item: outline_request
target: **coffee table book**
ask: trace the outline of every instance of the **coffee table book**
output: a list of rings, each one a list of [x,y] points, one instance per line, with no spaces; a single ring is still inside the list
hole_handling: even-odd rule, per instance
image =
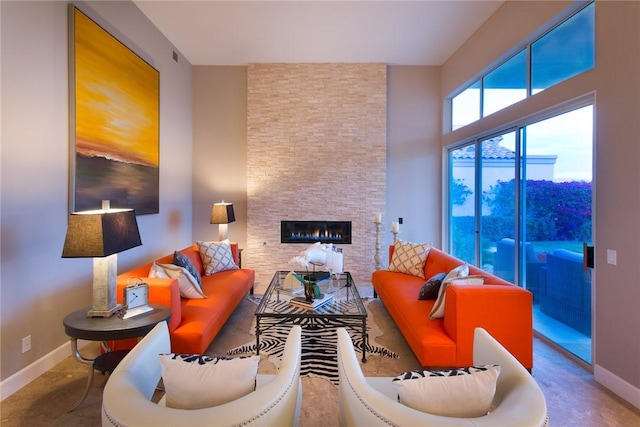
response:
[[[291,304],[301,307],[309,309],[314,309],[327,303],[333,300],[333,294],[321,294],[321,298],[315,298],[311,303],[306,301],[305,297],[293,297],[290,301]]]

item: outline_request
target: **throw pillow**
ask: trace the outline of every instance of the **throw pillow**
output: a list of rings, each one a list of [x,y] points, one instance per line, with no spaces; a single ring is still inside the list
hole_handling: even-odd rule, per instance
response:
[[[178,266],[182,267],[188,270],[191,275],[195,278],[201,288],[202,284],[200,274],[189,258],[185,255],[177,251],[174,251],[173,263]]]
[[[437,299],[439,289],[443,280],[448,273],[439,273],[433,276],[428,280],[424,283],[420,289],[418,297],[419,300],[426,300]]]
[[[467,263],[465,263],[453,269],[447,274],[443,280],[443,282],[444,282],[451,279],[456,277],[467,276],[469,275],[469,267]]]
[[[394,250],[388,270],[408,274],[419,277],[424,278],[424,265],[431,247],[431,244],[426,243],[422,244],[407,242],[401,240],[397,240],[394,246]]]
[[[170,278],[177,279],[181,296],[184,298],[193,299],[198,299],[207,298],[201,287],[188,270],[183,267],[178,266],[174,264],[158,264],[154,262],[149,273],[149,277],[154,278]]]
[[[229,270],[234,270],[239,268],[233,259],[230,244],[228,239],[217,242],[196,241],[196,243],[203,261],[205,271],[205,275],[210,275],[217,272]]]
[[[162,377],[166,395],[167,407],[183,409],[198,409],[220,405],[235,400],[248,394],[255,390],[256,379],[260,357],[256,356],[236,357],[214,357],[199,355],[171,354],[159,355],[162,369]]]
[[[482,285],[487,276],[473,275],[475,276],[468,276],[458,277],[443,281],[440,287],[438,297],[429,315],[430,319],[444,318],[445,305],[446,289],[449,285]]]
[[[434,319],[443,317],[444,311],[444,307],[443,305],[444,301],[445,289],[446,287],[445,282],[447,282],[454,278],[468,276],[469,272],[469,267],[467,263],[458,266],[451,270],[447,274],[442,280],[441,284],[438,290],[438,294],[436,302],[433,307],[429,315],[429,318]],[[439,310],[439,308],[442,304],[442,310]],[[441,317],[435,317],[436,313]]]
[[[500,365],[483,365],[464,368],[434,371],[428,370],[409,371],[395,377],[392,381],[398,392],[400,403],[422,412],[449,417],[464,417],[468,418],[484,416],[490,411],[495,393],[497,380],[500,372]]]

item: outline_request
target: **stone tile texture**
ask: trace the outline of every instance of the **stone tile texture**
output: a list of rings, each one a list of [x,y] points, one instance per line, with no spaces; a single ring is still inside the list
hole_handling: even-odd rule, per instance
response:
[[[387,82],[387,66],[383,64],[252,64],[248,66],[247,123],[248,152],[247,157],[247,247],[243,255],[243,264],[256,270],[256,284],[267,284],[277,269],[290,269],[289,260],[307,245],[280,243],[280,221],[285,220],[321,220],[352,221],[352,245],[342,245],[345,252],[345,270],[350,271],[356,282],[368,282],[374,268],[375,240],[374,213],[385,211],[386,189]]]

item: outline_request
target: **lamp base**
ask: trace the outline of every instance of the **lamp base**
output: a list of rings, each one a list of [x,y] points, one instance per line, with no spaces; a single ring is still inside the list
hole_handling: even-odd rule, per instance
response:
[[[122,305],[120,304],[116,304],[115,306],[107,310],[97,310],[92,308],[92,309],[87,312],[87,317],[90,318],[106,318],[110,317],[122,309]]]
[[[113,254],[106,257],[97,257],[93,259],[93,302],[92,307],[87,314],[87,317],[110,317],[122,308],[121,304],[116,304],[116,286],[117,264],[117,254]]]
[[[228,238],[228,224],[219,224],[219,241],[222,241]]]

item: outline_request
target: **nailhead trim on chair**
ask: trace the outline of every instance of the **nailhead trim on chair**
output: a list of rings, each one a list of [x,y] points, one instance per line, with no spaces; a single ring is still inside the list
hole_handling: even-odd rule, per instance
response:
[[[354,388],[347,374],[343,368],[342,371],[345,375],[344,374],[344,378],[346,378],[349,385],[351,389],[358,398],[363,405],[373,414],[378,418],[387,424],[396,427],[393,423],[379,414],[366,402],[363,399],[360,395]],[[544,422],[540,427],[549,427],[549,416],[547,412]]]
[[[548,427],[549,425],[549,417],[548,412],[545,417],[545,420],[541,427]]]
[[[269,412],[278,405],[278,404],[284,397],[291,388],[295,380],[300,381],[299,377],[294,377],[289,383],[284,391],[280,395],[279,399],[267,408],[265,409],[257,415],[241,423],[235,426],[246,426],[267,414]],[[112,425],[116,427],[125,427],[117,423],[103,407],[103,412]]]
[[[244,426],[260,418],[265,415],[278,405],[278,404],[284,397],[291,388],[295,380],[300,381],[299,376],[292,378],[292,379],[287,386],[287,388],[280,394],[279,399],[267,408],[262,411],[257,415],[248,420],[237,425],[239,426]]]
[[[353,386],[350,380],[346,371],[343,368],[342,371],[345,375],[344,376],[347,380],[348,383],[351,389],[358,398],[361,403],[374,415],[379,419],[387,424],[391,426],[396,426],[392,422],[381,415],[377,412],[364,400]]]
[[[102,407],[102,410],[105,415],[109,421],[110,421],[113,426],[120,427],[125,427],[115,422],[108,412],[106,411],[104,407]]]

